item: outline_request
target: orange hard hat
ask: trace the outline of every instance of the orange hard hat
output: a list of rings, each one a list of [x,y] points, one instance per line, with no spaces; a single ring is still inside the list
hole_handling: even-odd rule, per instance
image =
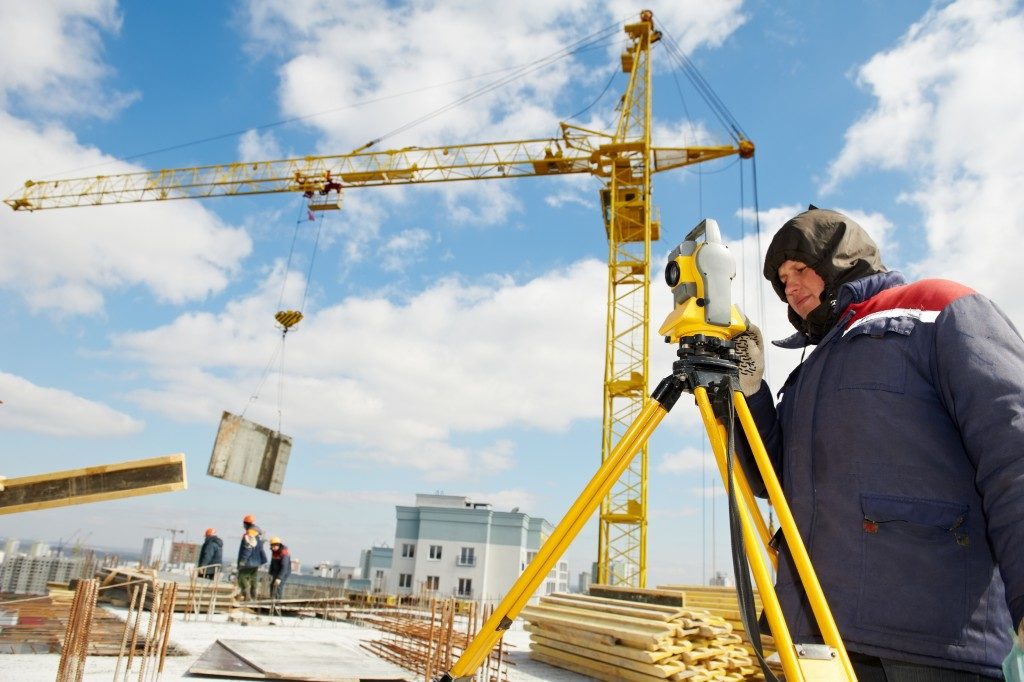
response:
[[[214,528],[207,528],[205,532],[205,536],[208,537],[212,536],[216,534],[216,532]]]
[[[253,523],[255,522],[255,518],[253,515],[249,514],[243,517],[243,523]]]

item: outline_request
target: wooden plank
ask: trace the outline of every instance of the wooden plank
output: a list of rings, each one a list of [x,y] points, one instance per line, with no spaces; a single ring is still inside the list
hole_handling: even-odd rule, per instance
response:
[[[617,666],[597,661],[555,649],[542,646],[531,646],[530,655],[532,659],[608,682],[662,682],[665,678],[659,677],[621,668]],[[672,677],[677,680],[686,678],[692,671],[686,670]]]
[[[620,656],[616,653],[610,653],[537,636],[533,636],[531,640],[531,647],[540,646],[550,649],[555,649],[612,665],[624,669],[638,672],[662,679],[666,679],[685,670],[687,665],[677,661],[667,664],[648,663]]]
[[[184,453],[179,453],[166,456],[7,479],[0,494],[0,514],[6,514],[96,502],[187,489]]]
[[[589,586],[588,593],[593,596],[654,605],[671,606],[684,606],[682,594],[676,589],[647,589],[616,586],[598,585],[594,584]]]
[[[577,609],[553,608],[541,606],[528,606],[522,610],[521,617],[527,621],[541,624],[545,626],[573,628],[593,633],[614,637],[619,643],[641,649],[656,650],[670,643],[672,636],[677,630],[676,626],[667,627],[663,624],[654,625],[643,623],[629,623],[625,621],[638,619],[614,618],[604,618]]]
[[[555,593],[541,598],[540,602],[546,604],[562,604],[623,615],[656,620],[668,621],[683,615],[684,609],[680,607],[647,604],[593,596]]]
[[[532,626],[526,628],[531,634],[531,642],[535,642],[552,648],[556,648],[584,655],[584,651],[598,653],[614,657],[618,660],[628,660],[644,664],[654,665],[662,662],[674,655],[671,651],[651,651],[641,650],[622,645],[603,645],[575,637],[577,632]]]

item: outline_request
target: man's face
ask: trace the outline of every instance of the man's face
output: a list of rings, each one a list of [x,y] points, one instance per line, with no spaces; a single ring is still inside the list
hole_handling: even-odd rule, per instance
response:
[[[785,293],[788,304],[802,319],[806,319],[809,314],[820,305],[821,301],[820,297],[824,289],[824,281],[814,270],[802,262],[787,259],[778,269],[778,275],[785,288]]]

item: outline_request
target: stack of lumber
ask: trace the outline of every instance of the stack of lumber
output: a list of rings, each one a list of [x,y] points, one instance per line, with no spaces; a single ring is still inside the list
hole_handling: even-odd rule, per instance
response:
[[[134,569],[120,566],[118,567],[102,567],[97,570],[97,576],[101,579],[99,602],[124,607],[128,606],[133,588],[144,583],[149,583],[146,591],[145,608],[150,609],[156,584],[171,581],[179,583],[175,598],[174,612],[205,612],[211,608],[222,611],[227,610],[234,606],[233,597],[237,589],[233,583],[219,582],[177,574],[158,572],[148,569]]]
[[[531,658],[604,681],[654,682],[661,680],[686,680],[690,682],[737,682],[764,678],[742,644],[741,639],[725,619],[700,609],[583,595],[556,594],[541,598],[538,605],[525,607],[521,614],[531,635]]]
[[[67,588],[51,587],[49,597],[14,599],[5,609],[18,612],[19,622],[12,626],[5,626],[0,634],[0,654],[58,653],[61,649],[75,592]],[[102,608],[96,608],[89,626],[89,656],[118,656],[121,652],[125,623],[115,615]],[[141,653],[145,647],[145,632],[140,632],[136,642],[136,652]],[[185,651],[171,641],[167,655],[185,655]]]
[[[715,616],[722,618],[731,625],[733,631],[742,636],[744,645],[749,655],[754,658],[756,666],[756,658],[741,619],[736,588],[729,586],[675,585],[658,586],[658,591],[674,591],[682,594],[682,603],[685,607],[701,609]],[[764,656],[767,657],[776,651],[773,638],[763,634],[761,638]],[[763,609],[760,597],[755,588],[754,593],[755,612],[759,617]]]

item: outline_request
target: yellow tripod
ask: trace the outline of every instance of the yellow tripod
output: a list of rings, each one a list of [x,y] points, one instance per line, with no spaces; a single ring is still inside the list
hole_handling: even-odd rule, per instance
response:
[[[632,460],[684,392],[693,393],[725,485],[729,491],[737,587],[750,586],[745,557],[758,588],[787,682],[823,682],[857,680],[795,522],[738,383],[738,367],[733,338],[747,328],[742,315],[729,301],[729,288],[736,269],[714,221],[705,219],[670,255],[665,279],[673,290],[676,306],[660,329],[667,341],[680,344],[672,373],[661,381],[626,432],[459,659],[437,682],[469,682],[476,672]],[[776,562],[775,550],[769,546],[769,532],[742,468],[733,466],[734,416],[738,417],[753,454],[825,644],[794,643],[784,620],[766,561]],[[740,605],[745,626],[760,659],[761,648],[751,601]],[[775,679],[761,658],[762,668],[769,680]]]

